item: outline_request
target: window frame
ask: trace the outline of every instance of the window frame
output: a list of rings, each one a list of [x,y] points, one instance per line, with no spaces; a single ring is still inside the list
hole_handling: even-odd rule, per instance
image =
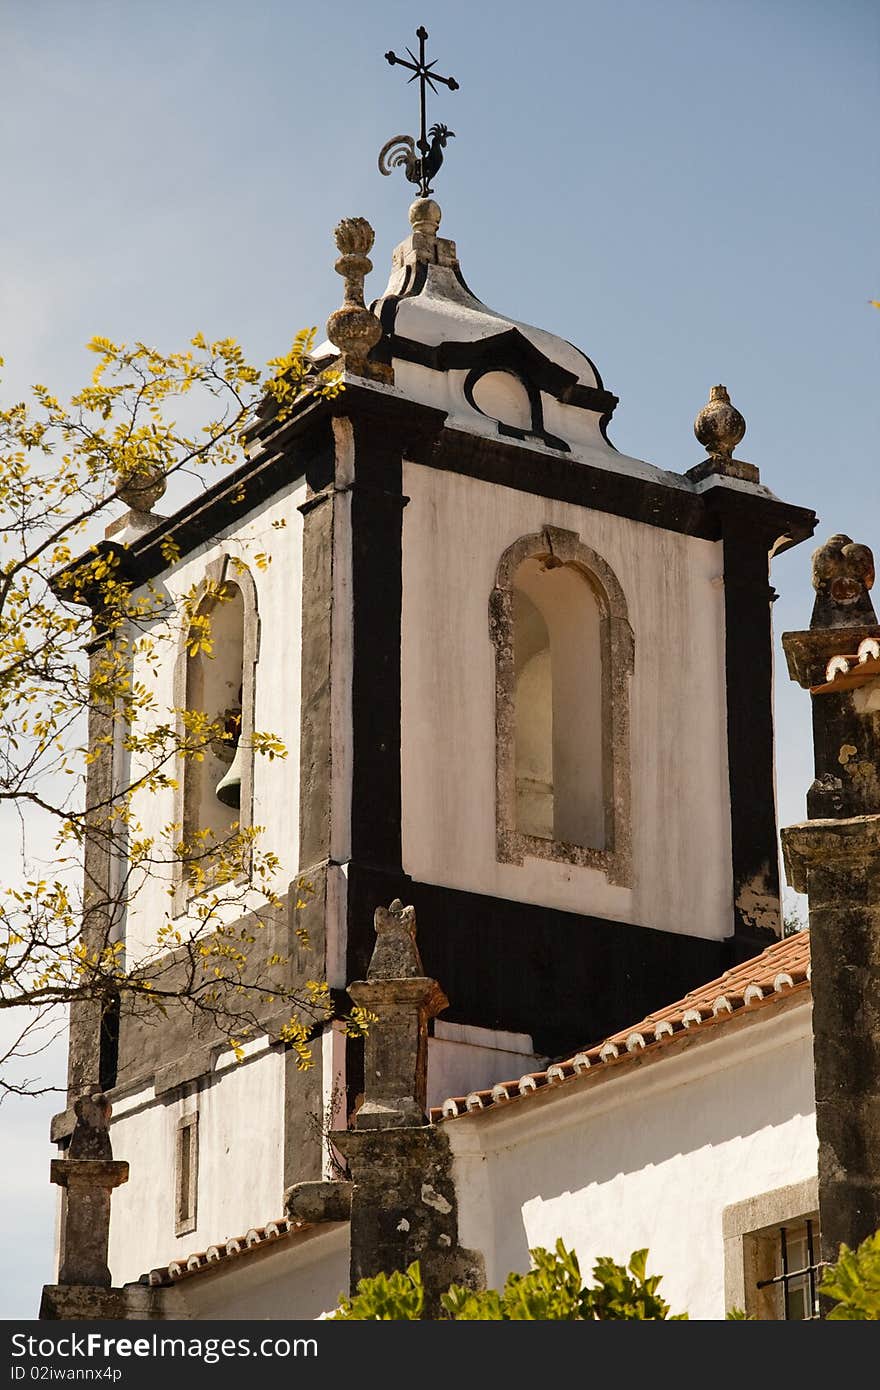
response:
[[[250,570],[241,560],[223,552],[207,565],[194,602],[194,612],[198,609],[209,586],[227,584],[237,587],[243,599],[242,716],[238,745],[242,752],[242,779],[238,823],[242,831],[249,830],[253,823],[253,776],[254,768],[253,735],[255,724],[256,691],[260,641],[260,623],[256,585]],[[174,881],[173,910],[176,917],[185,914],[189,905],[199,894],[192,886],[185,859],[177,857],[173,867]],[[175,668],[173,698],[175,708],[180,711],[186,708],[188,689],[188,627],[181,631]],[[174,820],[182,827],[186,825],[187,780],[194,770],[188,759],[180,757]],[[239,883],[250,882],[252,867],[252,854],[248,849]],[[178,713],[178,737],[183,738],[183,719]]]
[[[815,1249],[819,1254],[818,1215],[818,1179],[814,1178],[773,1190],[725,1208],[721,1219],[724,1247],[724,1276],[725,1312],[734,1306],[742,1309],[753,1319],[774,1321],[784,1320],[784,1303],[780,1306],[782,1284],[776,1279],[776,1254],[779,1247],[780,1229],[800,1225],[809,1220],[816,1224]]]
[[[612,885],[632,886],[630,732],[630,688],[634,665],[634,641],[623,590],[608,562],[581,541],[576,532],[549,525],[537,532],[522,536],[505,550],[499,562],[489,604],[489,635],[495,650],[496,854],[497,861],[521,866],[526,856],[601,870]],[[514,578],[522,562],[531,558],[572,567],[580,573],[593,591],[599,610],[600,650],[602,669],[602,743],[605,846],[600,849],[527,834],[518,829],[516,795],[516,733],[514,635]]]
[[[175,1157],[175,1235],[179,1237],[194,1232],[198,1221],[198,1198],[199,1154],[198,1129],[199,1117],[198,1109],[180,1116],[177,1123]]]

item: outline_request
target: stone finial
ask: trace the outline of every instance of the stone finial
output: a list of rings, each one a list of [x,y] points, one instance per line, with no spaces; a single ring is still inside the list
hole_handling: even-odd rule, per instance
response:
[[[76,1123],[66,1159],[52,1160],[50,1168],[51,1181],[67,1190],[62,1224],[61,1263],[58,1278],[59,1284],[110,1288],[111,1276],[107,1263],[111,1194],[114,1188],[129,1180],[128,1162],[113,1160],[108,1126],[112,1108],[104,1095],[97,1093],[79,1099],[75,1104]]]
[[[439,205],[432,198],[421,198],[414,201],[409,208],[409,220],[414,234],[432,238],[437,236],[442,215]]]
[[[709,402],[698,414],[694,423],[694,431],[698,440],[706,449],[710,457],[730,461],[734,449],[741,441],[746,431],[745,419],[736,408],[732,406],[727,388],[721,384],[711,387]]]
[[[152,530],[164,518],[151,510],[165,493],[167,484],[164,470],[146,463],[143,468],[117,474],[114,482],[117,495],[129,510],[109,524],[105,531],[105,537],[125,543],[132,541]]]
[[[164,469],[146,466],[142,469],[118,474],[115,480],[116,491],[121,500],[135,512],[149,512],[165,493],[167,484]]]
[[[340,253],[334,268],[346,280],[343,306],[331,314],[327,321],[327,333],[331,342],[341,350],[344,358],[344,368],[357,375],[377,375],[368,369],[367,357],[382,336],[382,330],[379,321],[364,304],[364,279],[373,268],[368,254],[374,243],[374,231],[366,218],[344,218],[335,229],[334,236]]]
[[[733,458],[733,451],[747,432],[745,419],[731,403],[727,388],[721,384],[711,387],[709,401],[698,414],[694,422],[694,433],[709,455],[706,461],[688,470],[688,476],[697,481],[715,474],[735,477],[752,482],[759,482],[759,472],[756,466]]]
[[[875,575],[873,555],[868,546],[854,542],[847,535],[835,534],[812,554],[812,581],[816,594],[810,628],[856,627],[876,623],[876,616],[869,594]]]
[[[400,899],[395,899],[388,910],[381,906],[374,912],[374,926],[376,934],[376,942],[367,972],[367,979],[371,981],[424,976],[424,970],[415,939],[416,929],[415,909],[411,906],[404,907]]]
[[[426,977],[415,941],[416,922],[414,909],[395,900],[389,909],[377,908],[374,918],[377,940],[365,980],[351,982],[347,991],[356,1004],[370,1011],[376,1020],[370,1024],[365,1041],[364,1102],[356,1116],[355,1125],[358,1130],[420,1126],[426,1124],[428,1021],[447,1007],[448,1001],[436,980]]]

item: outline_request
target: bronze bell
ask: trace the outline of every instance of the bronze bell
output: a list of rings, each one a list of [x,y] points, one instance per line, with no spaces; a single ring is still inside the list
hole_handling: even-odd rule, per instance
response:
[[[242,760],[242,750],[239,742],[232,762],[215,789],[215,794],[221,803],[233,809],[239,809],[241,800]]]

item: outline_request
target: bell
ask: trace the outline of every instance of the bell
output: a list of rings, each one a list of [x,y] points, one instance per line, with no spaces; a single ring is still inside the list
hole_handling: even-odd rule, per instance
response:
[[[235,809],[240,809],[242,769],[242,751],[240,742],[236,749],[233,760],[223,777],[218,783],[215,789],[215,793],[219,801],[226,806]]]

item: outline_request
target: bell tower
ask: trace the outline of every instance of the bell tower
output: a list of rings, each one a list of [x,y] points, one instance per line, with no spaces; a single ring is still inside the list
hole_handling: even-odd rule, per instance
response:
[[[618,451],[607,436],[617,401],[589,356],[558,336],[487,307],[469,287],[431,191],[451,130],[425,130],[424,91],[430,80],[423,43],[414,70],[423,80],[421,138],[396,137],[382,157],[419,187],[385,292],[365,302],[374,232],[364,218],[344,218],[335,233],[344,293],[314,362],[343,374],[336,397],[302,396],[283,417],[267,400],[238,471],[166,519],[142,511],[121,533],[120,563],[134,590],[160,581],[171,598],[230,587],[219,656],[197,664],[181,631],[155,681],[157,703],[173,709],[204,697],[230,721],[209,773],[144,811],[149,830],[206,814],[266,827],[286,888],[270,926],[294,983],[325,978],[342,1006],[348,981],[367,980],[376,910],[398,900],[415,908],[425,977],[441,981],[449,1002],[428,1038],[428,1101],[493,1081],[606,1036],[760,950],[780,932],[772,710],[771,557],[813,534],[814,513],[779,500],[735,452],[746,426],[724,387],[715,387],[695,426],[706,459],[678,474]],[[130,1181],[115,1194],[109,1262],[118,1283],[197,1245],[235,1236],[279,1213],[291,1184],[328,1175],[327,1131],[345,1129],[362,1093],[363,1054],[334,1021],[314,1028],[315,1067],[302,1072],[271,1017],[239,1066],[217,1033],[170,1008],[161,1027],[123,1011],[115,1072],[101,1078],[113,1101],[113,1152],[130,1161]],[[136,952],[171,897],[182,933],[198,897],[184,870],[175,882],[147,882],[125,917],[126,950]],[[73,1022],[71,1101],[94,1083],[94,1019]],[[289,756],[270,763],[248,755],[251,732],[276,730]],[[273,534],[272,567],[250,563]],[[62,1144],[73,1130],[72,1109],[54,1127]]]

